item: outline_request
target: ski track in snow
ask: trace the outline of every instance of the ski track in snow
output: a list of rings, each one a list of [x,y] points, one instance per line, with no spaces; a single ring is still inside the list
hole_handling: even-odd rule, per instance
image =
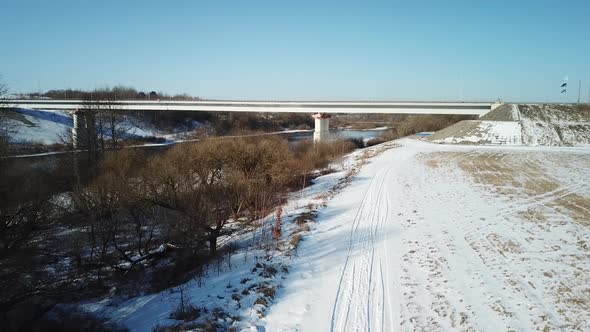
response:
[[[320,215],[317,229],[303,242],[299,256],[293,264],[301,279],[291,276],[266,319],[267,331],[440,331],[455,330],[462,331],[587,330],[590,313],[587,305],[571,305],[556,296],[556,287],[562,281],[544,276],[544,271],[560,271],[562,280],[590,281],[578,275],[576,269],[586,273],[590,271],[590,253],[572,244],[576,238],[590,238],[588,228],[575,223],[565,214],[546,204],[574,193],[588,195],[590,191],[588,183],[571,183],[535,196],[520,198],[501,197],[472,182],[456,166],[459,161],[480,155],[478,148],[435,146],[411,140],[403,140],[403,147],[388,150],[365,166],[358,176],[360,183],[353,184],[332,201]],[[517,214],[536,204],[546,207],[551,218],[560,218],[562,225],[548,224],[552,229],[551,234],[543,226],[517,219]],[[455,168],[430,168],[417,156],[421,153],[435,151],[462,151],[458,159],[444,161]],[[568,291],[584,301],[589,299],[590,288]],[[558,243],[564,250],[558,255],[547,250]],[[577,168],[578,175],[588,175],[585,168]]]

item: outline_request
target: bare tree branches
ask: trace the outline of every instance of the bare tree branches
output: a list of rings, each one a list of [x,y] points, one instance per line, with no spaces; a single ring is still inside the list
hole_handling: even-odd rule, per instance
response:
[[[76,113],[76,120],[74,124],[74,129],[76,132],[74,139],[77,143],[82,143],[84,148],[90,151],[104,151],[108,148],[116,149],[120,147],[126,138],[126,133],[132,126],[130,121],[127,121],[126,115],[118,109],[117,102],[118,98],[117,93],[118,90],[98,90],[84,100],[85,104],[84,108]]]
[[[15,126],[10,121],[8,115],[8,111],[0,105],[0,168],[2,162],[1,158],[5,156],[8,152],[9,145],[11,137],[15,134]],[[7,85],[0,80],[0,99],[2,99],[8,91]]]
[[[4,97],[8,92],[8,88],[7,84],[6,84],[1,81],[2,77],[0,75],[0,99],[3,99]]]
[[[276,210],[276,224],[271,226],[263,221],[281,204],[289,188],[299,189],[301,177],[311,170],[346,152],[342,144],[310,146],[295,152],[290,150],[286,141],[279,138],[244,138],[204,141],[197,144],[178,145],[164,153],[149,158],[138,150],[124,149],[104,155],[99,164],[96,177],[88,184],[78,184],[59,209],[48,200],[23,203],[9,210],[0,210],[0,324],[3,311],[17,312],[26,316],[41,315],[59,300],[60,295],[77,297],[76,288],[92,292],[102,292],[115,286],[127,290],[138,284],[148,287],[156,285],[170,287],[169,282],[213,257],[218,257],[222,239],[241,229],[254,229],[262,244],[268,245],[281,237],[283,210]],[[22,302],[40,306],[31,314],[21,306]]]

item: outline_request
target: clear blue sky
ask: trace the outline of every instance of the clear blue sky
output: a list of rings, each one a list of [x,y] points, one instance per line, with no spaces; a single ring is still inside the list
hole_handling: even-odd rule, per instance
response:
[[[511,101],[576,101],[578,92],[578,80],[582,79],[582,100],[588,100],[590,77],[590,1],[545,0],[515,1],[301,1],[54,1],[0,0],[0,74],[13,93],[65,88],[89,89],[117,85],[133,86],[140,90],[187,93],[206,98],[296,100],[488,100],[499,98]],[[568,95],[561,95],[559,86],[564,75],[570,76]]]

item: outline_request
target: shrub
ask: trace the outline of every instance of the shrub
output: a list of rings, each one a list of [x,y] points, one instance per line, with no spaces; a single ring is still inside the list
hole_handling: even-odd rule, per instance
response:
[[[275,287],[268,285],[264,285],[260,287],[259,292],[271,299],[272,299],[275,297],[276,293],[276,287]]]
[[[301,234],[296,234],[291,238],[290,243],[290,244],[296,248],[298,247],[303,238]]]
[[[364,139],[359,137],[355,137],[351,138],[345,139],[350,142],[357,148],[365,148],[366,146]]]
[[[170,318],[177,320],[190,321],[196,320],[200,317],[201,313],[201,308],[196,307],[189,303],[179,303],[176,309],[171,313]]]
[[[18,330],[21,331],[27,330],[41,332],[59,331],[68,332],[82,331],[95,332],[121,332],[129,330],[125,327],[115,323],[107,323],[105,319],[79,309],[74,307],[70,307],[56,309],[52,311],[43,318],[34,322],[24,322]],[[11,325],[3,325],[3,331],[17,331],[17,329],[12,329]]]

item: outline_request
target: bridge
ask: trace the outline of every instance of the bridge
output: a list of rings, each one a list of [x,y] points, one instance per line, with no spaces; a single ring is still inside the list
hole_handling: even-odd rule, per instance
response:
[[[482,116],[501,104],[500,103],[482,102],[367,102],[343,101],[331,102],[327,101],[307,102],[277,101],[150,101],[128,100],[105,101],[60,100],[46,99],[24,100],[0,100],[0,106],[29,109],[50,110],[68,110],[73,112],[74,123],[73,136],[76,141],[78,128],[86,125],[87,119],[80,119],[80,115],[90,110],[105,109],[127,111],[145,111],[236,112],[307,113],[314,115],[315,123],[314,140],[320,140],[328,136],[330,114],[341,113],[386,114],[420,114],[473,115]]]

